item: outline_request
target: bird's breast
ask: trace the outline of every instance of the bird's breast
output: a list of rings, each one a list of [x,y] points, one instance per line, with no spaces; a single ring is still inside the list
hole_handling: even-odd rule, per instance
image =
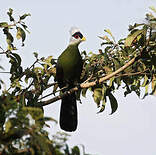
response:
[[[82,59],[80,54],[78,50],[79,49],[75,49],[71,50],[66,50],[60,58],[60,62],[63,70],[64,78],[63,76],[64,80],[68,80],[69,82],[69,80],[74,81],[77,79],[79,79],[81,74],[82,68]]]

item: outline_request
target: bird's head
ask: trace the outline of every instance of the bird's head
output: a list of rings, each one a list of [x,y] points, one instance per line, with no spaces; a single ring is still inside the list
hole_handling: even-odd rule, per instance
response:
[[[77,27],[72,27],[69,32],[70,32],[71,37],[70,38],[70,43],[68,44],[72,44],[79,45],[81,42],[87,40],[85,38]]]

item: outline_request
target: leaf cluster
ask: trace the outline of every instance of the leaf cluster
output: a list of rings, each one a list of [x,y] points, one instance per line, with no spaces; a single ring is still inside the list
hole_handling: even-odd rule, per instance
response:
[[[49,121],[56,123],[58,122],[54,119],[49,117],[44,117],[44,111],[42,107],[37,106],[37,103],[40,101],[43,94],[46,90],[55,85],[55,83],[50,83],[55,75],[55,68],[56,60],[52,56],[39,58],[37,52],[34,52],[34,58],[35,60],[33,64],[26,68],[22,67],[22,60],[20,55],[17,51],[16,45],[15,38],[22,41],[22,46],[24,46],[24,42],[26,38],[26,34],[29,33],[28,28],[24,21],[31,14],[25,14],[19,17],[20,18],[16,21],[13,15],[13,10],[11,9],[6,13],[9,17],[9,22],[0,22],[0,28],[6,37],[7,46],[4,50],[0,44],[0,48],[2,51],[0,54],[4,54],[9,61],[10,67],[9,74],[10,72],[10,87],[7,89],[2,89],[3,87],[0,88],[2,90],[0,96],[0,154],[11,155],[17,154],[26,155],[34,154],[43,155],[43,154],[50,155],[54,154],[57,155],[61,155],[66,154],[67,151],[69,155],[80,155],[80,148],[77,146],[70,148],[67,144],[67,135],[59,133],[55,135],[52,139],[49,137],[48,133],[45,129],[45,127],[49,127],[47,123]],[[3,82],[1,79],[1,86],[3,86]],[[59,140],[62,138],[62,141]]]
[[[117,100],[113,94],[117,90],[119,90],[121,86],[124,90],[124,95],[126,96],[134,91],[139,98],[143,98],[148,95],[155,93],[156,85],[155,86],[156,76],[156,42],[156,17],[151,13],[146,15],[146,22],[141,24],[136,23],[129,26],[129,34],[127,37],[116,42],[115,38],[109,29],[104,30],[107,35],[98,37],[103,40],[101,44],[102,48],[98,50],[98,54],[91,52],[88,54],[84,51],[82,54],[84,58],[84,69],[82,75],[82,81],[88,82],[92,82],[96,80],[96,85],[92,87],[82,89],[81,92],[85,98],[87,90],[89,90],[92,92],[94,100],[99,108],[101,106],[100,112],[104,111],[107,100],[109,99],[112,111],[111,114],[117,110],[118,105]],[[130,66],[121,72],[112,77],[108,80],[98,84],[99,79],[108,75],[114,72],[130,61],[131,59],[137,57],[134,63]],[[151,85],[153,89],[149,93]],[[144,88],[144,94],[141,93]]]
[[[67,154],[80,155],[80,149],[77,145],[70,150],[66,142],[67,135],[58,134],[51,139],[48,137],[48,133],[44,129],[44,127],[48,127],[47,121],[51,121],[56,122],[55,119],[44,117],[44,111],[42,106],[49,104],[58,100],[61,98],[60,92],[66,88],[59,89],[57,82],[54,81],[56,73],[56,59],[51,56],[47,57],[39,57],[37,52],[34,52],[34,63],[26,68],[22,67],[22,60],[20,55],[17,51],[15,39],[21,39],[23,47],[28,32],[29,34],[28,28],[24,21],[31,14],[24,14],[16,21],[13,15],[13,10],[9,9],[7,13],[9,17],[9,22],[1,22],[0,27],[6,38],[7,47],[5,49],[0,46],[1,52],[0,54],[4,54],[9,61],[10,67],[9,74],[10,72],[10,87],[7,89],[0,88],[2,91],[0,97],[0,136],[1,134],[0,143],[0,153],[5,154],[54,154],[58,155]],[[81,96],[86,97],[88,90],[92,93],[93,98],[98,108],[100,108],[99,112],[103,112],[107,103],[110,103],[112,115],[117,109],[118,105],[117,99],[114,94],[116,91],[122,88],[125,96],[134,92],[135,92],[138,97],[143,98],[151,94],[155,94],[156,90],[156,18],[152,13],[146,14],[146,23],[136,23],[129,26],[129,35],[125,38],[116,41],[115,38],[109,29],[104,30],[105,34],[106,35],[98,37],[102,40],[101,46],[98,52],[92,52],[88,53],[84,50],[81,54],[83,58],[83,69],[80,82],[85,86],[76,89],[73,91],[77,91],[77,99],[81,100]],[[128,62],[135,57],[135,61],[119,72],[112,74],[114,73],[128,63]],[[101,79],[108,76],[114,74],[105,80]],[[1,79],[0,83],[3,87],[3,82]],[[155,8],[151,8],[155,13]],[[144,94],[141,94],[142,90],[144,90]],[[96,83],[92,85],[88,85],[91,83]],[[47,97],[53,97],[47,100]]]

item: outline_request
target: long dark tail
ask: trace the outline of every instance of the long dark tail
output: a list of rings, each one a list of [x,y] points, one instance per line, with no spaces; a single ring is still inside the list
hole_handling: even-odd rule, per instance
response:
[[[66,131],[75,131],[77,127],[77,112],[76,97],[75,93],[70,94],[72,95],[65,96],[62,100],[61,106],[60,119],[60,125],[61,129],[65,130]]]

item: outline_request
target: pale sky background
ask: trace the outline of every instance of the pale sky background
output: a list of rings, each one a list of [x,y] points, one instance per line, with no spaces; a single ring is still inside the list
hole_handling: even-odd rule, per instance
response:
[[[111,0],[107,1],[101,0],[79,0],[75,1],[71,0],[46,0],[42,1],[40,0],[36,1],[28,0],[23,1],[21,0],[3,0],[0,5],[0,21],[4,21],[7,17],[6,13],[9,8],[13,8],[16,15],[21,15],[25,13],[31,13],[32,16],[27,18],[26,22],[30,29],[31,33],[26,40],[25,45],[27,45],[19,50],[23,58],[23,64],[25,67],[31,64],[34,60],[32,53],[37,51],[41,57],[52,55],[57,58],[69,43],[69,30],[71,26],[76,26],[80,28],[87,40],[80,45],[80,49],[83,50],[96,52],[100,47],[101,40],[96,36],[104,34],[104,29],[110,28],[117,41],[120,37],[125,37],[128,33],[127,29],[129,24],[133,24],[135,22],[143,22],[146,13],[150,11],[148,7],[152,5],[156,7],[156,0]],[[147,97],[143,100],[138,99],[136,95],[132,94],[124,98],[123,91],[121,90],[114,94],[118,100],[119,107],[116,113],[112,115],[109,115],[110,111],[110,106],[108,105],[105,112],[100,114],[96,114],[98,110],[89,92],[86,98],[82,98],[83,105],[78,104],[79,118],[79,122],[77,131],[72,133],[68,143],[72,146],[79,144],[84,144],[86,148],[86,152],[88,152],[99,155],[156,155],[156,120],[155,122],[156,115],[156,97],[152,96]],[[45,112],[46,116],[55,117],[58,121],[59,117],[60,101],[46,107]],[[51,125],[49,130],[52,134],[59,130],[60,130],[59,125]],[[0,64],[4,65],[6,69],[8,67],[5,59],[1,59]],[[6,78],[5,74],[0,77]]]

